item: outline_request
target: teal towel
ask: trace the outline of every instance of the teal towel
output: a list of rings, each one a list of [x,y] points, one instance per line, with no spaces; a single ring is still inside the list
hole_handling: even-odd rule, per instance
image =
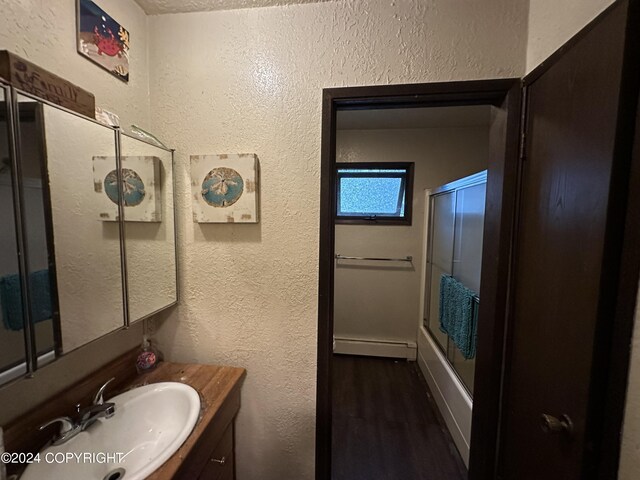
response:
[[[440,303],[439,310],[440,330],[450,337],[466,359],[474,358],[476,353],[478,299],[477,294],[449,275],[442,275],[440,283]]]
[[[17,331],[22,330],[24,325],[23,317],[21,287],[20,276],[17,274],[10,274],[0,278],[0,300],[2,315],[2,320],[5,328],[10,330]],[[31,273],[29,277],[31,310],[33,324],[52,318],[52,310],[49,275],[49,271],[45,269]]]

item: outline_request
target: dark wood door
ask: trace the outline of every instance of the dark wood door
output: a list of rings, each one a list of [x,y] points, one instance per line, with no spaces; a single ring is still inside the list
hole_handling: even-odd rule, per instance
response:
[[[598,408],[603,383],[600,373],[605,366],[599,363],[599,342],[606,341],[607,323],[611,321],[616,287],[616,252],[612,252],[622,224],[623,213],[616,210],[621,204],[617,190],[629,157],[619,154],[620,107],[625,78],[624,71],[625,35],[629,11],[627,0],[616,4],[542,68],[525,80],[526,116],[519,210],[515,239],[510,341],[508,347],[499,474],[505,480],[590,479],[597,463],[599,423],[603,420]],[[541,425],[543,413],[558,419],[565,414],[572,420],[572,433],[559,424],[548,425],[555,431],[543,431]]]

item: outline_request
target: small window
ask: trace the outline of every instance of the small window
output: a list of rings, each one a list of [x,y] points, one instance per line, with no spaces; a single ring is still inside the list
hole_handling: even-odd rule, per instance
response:
[[[336,223],[366,224],[411,225],[411,214],[413,179],[413,163],[337,163],[337,200]]]

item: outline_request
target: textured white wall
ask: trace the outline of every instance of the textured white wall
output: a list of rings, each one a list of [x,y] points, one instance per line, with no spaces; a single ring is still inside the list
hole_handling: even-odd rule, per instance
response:
[[[530,0],[526,66],[528,72],[532,70],[585,26],[615,0]]]
[[[391,341],[416,342],[418,325],[420,298],[420,279],[423,260],[422,250],[425,200],[424,191],[483,170],[487,168],[489,149],[489,127],[479,127],[369,130],[338,130],[336,149],[338,162],[396,161],[401,162],[414,162],[413,217],[411,226],[336,225],[336,252],[344,255],[400,258],[409,255],[413,256],[413,264],[376,264],[369,262],[339,261],[335,269],[334,336],[339,337]]]
[[[520,76],[525,68],[527,0],[497,0],[489,3],[469,0],[400,1],[355,1],[150,17],[150,88],[154,131],[177,149],[177,203],[179,208],[182,305],[157,328],[161,348],[170,360],[230,364],[247,367],[237,434],[238,479],[311,479],[314,475],[315,404],[321,103],[323,87],[439,81]],[[261,162],[261,222],[257,225],[199,225],[186,220],[191,218],[189,154],[256,152]]]
[[[145,128],[149,123],[147,31],[147,16],[134,0],[97,0],[105,11],[129,30],[131,42],[130,61],[130,80],[127,85],[84,57],[80,56],[76,50],[76,17],[75,10],[76,0],[3,0],[0,4],[0,50],[6,49],[93,93],[96,98],[96,104],[120,115],[122,125],[139,124]]]

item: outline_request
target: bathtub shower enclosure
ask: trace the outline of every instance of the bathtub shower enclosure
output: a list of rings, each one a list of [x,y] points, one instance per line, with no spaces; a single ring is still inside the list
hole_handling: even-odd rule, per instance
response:
[[[483,171],[447,184],[426,192],[424,257],[426,261],[423,267],[423,290],[424,294],[420,332],[418,336],[419,364],[432,390],[440,410],[464,459],[468,460],[475,367],[475,358],[466,358],[450,336],[443,332],[440,323],[440,285],[443,275],[450,276],[478,295],[480,291],[487,172]]]

